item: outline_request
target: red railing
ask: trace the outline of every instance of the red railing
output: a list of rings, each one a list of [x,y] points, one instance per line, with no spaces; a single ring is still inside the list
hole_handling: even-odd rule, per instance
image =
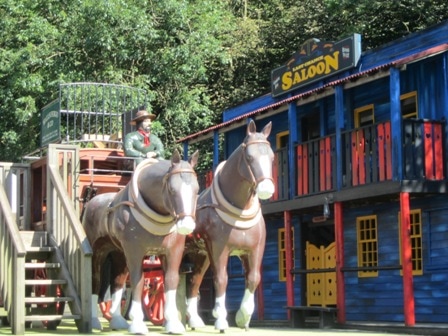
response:
[[[297,191],[298,196],[319,192],[332,190],[335,185],[334,181],[335,173],[335,136],[330,136],[315,140],[314,140],[301,144],[296,147]]]
[[[385,181],[391,181],[394,174],[401,173],[403,180],[445,180],[444,147],[444,124],[440,122],[411,119],[405,119],[403,123],[402,139],[399,144],[393,144],[391,129],[391,123],[387,121],[341,133],[341,157],[336,157],[336,136],[332,135],[298,144],[295,149],[295,158],[289,158],[287,148],[276,149],[273,167],[273,177],[275,185],[275,192],[269,201],[280,201],[289,199],[291,186],[295,189],[294,197],[298,197],[336,190],[337,172],[336,167],[339,159],[342,169],[341,184],[343,189]],[[402,165],[395,158],[393,163],[393,145],[402,147]],[[295,181],[289,181],[289,162],[292,159],[296,165]],[[209,186],[213,177],[211,171],[204,176],[205,185]],[[393,164],[401,167],[402,171],[394,170]]]
[[[347,171],[347,175],[351,175],[351,186],[354,186],[388,180],[392,180],[392,147],[390,122],[386,122],[357,129],[345,134],[346,143],[349,143],[346,148],[347,150],[350,145],[350,153],[345,154],[351,154],[351,171]]]

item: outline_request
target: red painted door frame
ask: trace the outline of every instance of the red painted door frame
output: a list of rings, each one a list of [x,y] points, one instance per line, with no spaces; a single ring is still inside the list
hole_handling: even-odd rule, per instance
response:
[[[294,280],[293,276],[290,271],[294,268],[293,262],[292,249],[292,244],[291,215],[290,211],[284,211],[284,217],[285,239],[285,244],[286,256],[285,260],[286,266],[286,286],[287,306],[294,306]],[[288,319],[290,319],[290,312],[288,309]]]
[[[403,296],[404,300],[403,304],[405,324],[407,326],[415,326],[415,306],[413,286],[412,263],[412,249],[410,233],[410,208],[409,193],[402,192],[400,195],[401,233],[401,243],[402,271],[403,275],[402,279],[403,283]]]

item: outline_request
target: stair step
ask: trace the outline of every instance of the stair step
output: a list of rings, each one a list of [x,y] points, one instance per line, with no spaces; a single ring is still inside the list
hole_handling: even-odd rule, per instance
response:
[[[61,302],[69,302],[73,301],[73,298],[71,297],[26,297],[25,299],[25,303],[32,304],[50,303]]]
[[[62,264],[58,263],[39,262],[31,262],[29,263],[25,263],[25,268],[28,269],[43,269],[56,268],[60,268]]]
[[[48,246],[49,237],[47,232],[45,231],[19,231],[26,249],[33,247],[39,247]]]
[[[40,252],[54,252],[55,250],[55,248],[54,247],[46,246],[41,247],[37,246],[29,246],[31,247],[26,247],[26,251],[29,252],[33,253]]]
[[[81,317],[81,315],[28,315],[30,316],[25,316],[25,321],[29,322],[36,321],[56,321],[70,319],[79,320]]]
[[[62,279],[26,279],[25,281],[25,285],[64,285],[68,282],[66,280]]]

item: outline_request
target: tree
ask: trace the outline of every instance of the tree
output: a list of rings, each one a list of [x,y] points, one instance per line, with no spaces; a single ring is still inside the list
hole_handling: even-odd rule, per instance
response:
[[[150,109],[159,116],[158,132],[170,152],[176,145],[176,140],[220,122],[222,110],[269,91],[271,70],[284,63],[307,38],[315,37],[326,40],[335,40],[356,32],[362,34],[364,50],[370,49],[412,32],[417,31],[447,19],[448,5],[442,0],[421,1],[313,0],[298,1],[286,0],[167,0],[163,1],[111,0],[0,0],[0,138],[0,161],[15,161],[38,147],[40,109],[57,97],[59,83],[86,81],[129,85],[149,91]]]

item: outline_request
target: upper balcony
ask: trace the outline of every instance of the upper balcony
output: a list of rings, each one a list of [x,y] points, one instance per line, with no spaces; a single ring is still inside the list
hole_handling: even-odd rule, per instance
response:
[[[446,178],[445,152],[444,147],[445,131],[443,122],[412,119],[404,119],[400,140],[393,142],[390,121],[382,122],[341,133],[339,146],[335,134],[295,145],[293,155],[288,155],[288,148],[276,150],[274,165],[274,178],[277,189],[269,203],[299,199],[303,201],[305,197],[341,193],[341,200],[346,200],[386,194],[406,190],[412,192],[430,192],[432,188],[440,188],[440,183],[434,185],[434,181],[445,182]]]

